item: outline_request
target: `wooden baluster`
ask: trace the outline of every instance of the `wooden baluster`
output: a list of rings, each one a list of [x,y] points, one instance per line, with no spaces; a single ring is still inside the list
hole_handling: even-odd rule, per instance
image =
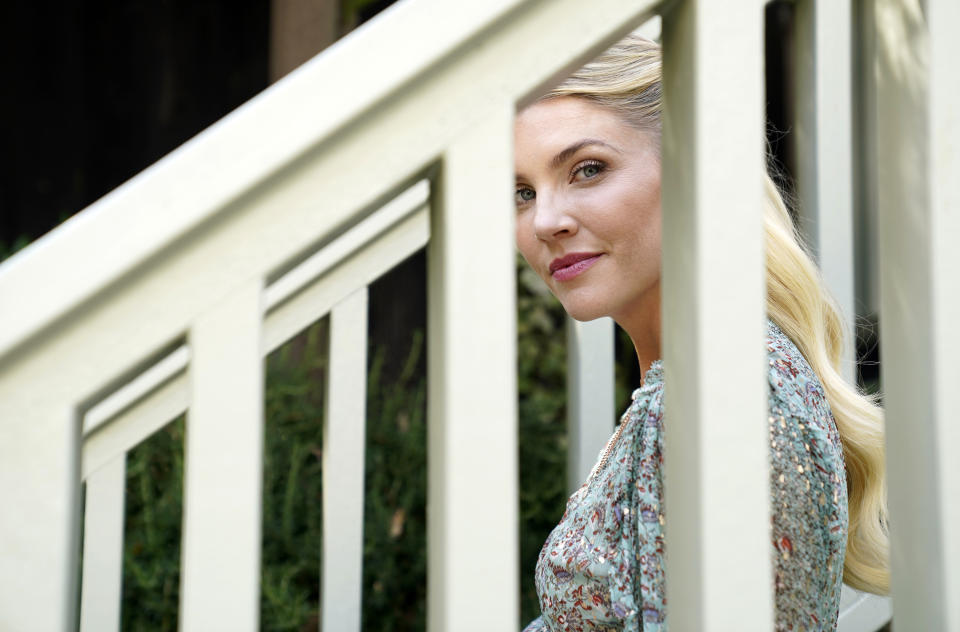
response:
[[[762,244],[763,143],[762,2],[721,3],[687,0],[676,3],[663,18],[665,116],[663,130],[663,345],[665,360],[665,480],[667,580],[670,628],[676,630],[771,630],[773,621],[770,544],[769,465],[764,342],[764,262]]]
[[[367,288],[356,291],[334,307],[331,316],[329,354],[323,439],[323,540],[321,583],[322,630],[360,631],[361,619],[364,484],[367,364]]]
[[[518,620],[518,494],[516,385],[516,310],[512,139],[513,135],[513,106],[503,103],[475,122],[445,152],[428,253],[428,393],[428,629],[437,632],[449,630],[514,630]]]
[[[567,347],[568,433],[569,437],[568,468],[568,488],[570,492],[576,490],[586,479],[614,430],[616,415],[614,408],[614,323],[609,317],[587,322],[578,322],[567,316]]]
[[[960,75],[956,66],[960,57],[960,5],[954,0],[877,0],[875,7],[878,123],[877,127],[881,285],[880,333],[883,357],[882,376],[886,421],[894,615],[893,629],[960,631],[960,463],[955,454],[960,438],[954,397],[960,378],[960,247]]]
[[[802,0],[796,3],[796,28],[794,52],[797,166],[800,227],[815,255],[827,286],[842,312],[847,345],[844,356],[843,373],[850,382],[856,379],[855,349],[854,260],[852,153],[852,32],[850,0]]]
[[[184,518],[181,581],[180,629],[186,632],[208,632],[214,630],[237,632],[258,630],[261,540],[263,421],[263,360],[261,356],[261,283],[254,282],[240,288],[198,319],[190,331],[192,404],[187,414],[184,474]]]
[[[126,455],[122,453],[110,462],[91,474],[86,481],[86,493],[84,517],[83,562],[83,578],[81,594],[81,632],[119,632],[122,594],[122,569],[124,538],[124,507],[126,475]]]

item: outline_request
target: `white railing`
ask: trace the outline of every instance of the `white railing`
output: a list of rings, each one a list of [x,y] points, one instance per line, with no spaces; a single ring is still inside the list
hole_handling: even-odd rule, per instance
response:
[[[960,46],[956,30],[960,23],[960,4],[954,0],[878,0],[874,6],[876,27],[877,151],[881,310],[881,336],[887,433],[895,621],[909,622],[900,629],[960,630],[960,462],[953,452],[960,443],[960,426],[952,396],[960,382],[960,257],[960,121]]]
[[[508,630],[517,628],[517,494],[511,125],[516,107],[662,8],[656,1],[405,0],[0,267],[0,421],[0,487],[7,508],[0,522],[0,629],[74,630],[80,481],[87,485],[81,627],[112,631],[118,628],[125,452],[186,409],[187,421],[180,627],[185,630],[250,630],[258,628],[263,356],[324,314],[331,314],[331,352],[324,448],[324,514],[337,513],[338,534],[325,533],[323,577],[340,578],[323,589],[324,628],[359,629],[366,286],[424,244],[429,250],[428,624],[431,630]],[[763,295],[760,219],[762,111],[761,2],[715,3],[676,0],[663,16],[667,109],[664,123],[665,339],[667,381],[690,386],[667,394],[671,426],[667,445],[671,627],[678,630],[767,630],[772,622],[762,347]],[[960,190],[947,176],[960,171],[960,85],[949,65],[960,53],[949,27],[960,25],[955,0],[877,0],[880,164],[884,237],[884,364],[889,421],[895,611],[903,629],[959,630],[960,549],[948,536],[960,530],[960,467],[946,458],[959,430],[948,425],[947,394],[960,344],[950,316],[959,316],[958,257],[948,239],[959,236]],[[823,60],[832,23],[824,1],[803,0],[814,50],[811,132],[815,155],[803,177],[803,199],[818,209],[819,251],[828,278],[846,279],[847,255],[829,257],[827,208],[849,209],[849,185],[830,178],[849,173],[849,154],[828,149],[850,118],[835,118],[828,92],[850,88]],[[598,349],[585,341],[578,357],[589,358]],[[589,341],[592,334],[572,329],[571,340]],[[909,240],[910,250],[896,251],[896,238]],[[584,361],[576,374],[594,376]]]

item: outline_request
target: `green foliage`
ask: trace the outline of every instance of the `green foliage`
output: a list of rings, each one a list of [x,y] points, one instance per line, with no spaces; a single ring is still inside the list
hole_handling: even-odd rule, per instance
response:
[[[385,376],[383,370],[387,349],[379,349],[374,353],[369,374],[370,392],[377,395],[368,398],[367,421],[367,450],[365,491],[363,629],[373,631],[394,632],[425,629],[426,613],[426,520],[427,466],[426,385],[423,372],[422,352],[424,348],[422,332],[415,332],[408,350],[403,349],[407,359],[397,377]]]
[[[347,16],[356,14],[366,9],[371,6],[378,6],[384,4],[384,0],[341,0],[341,14]]]
[[[125,527],[123,573],[122,629],[133,631],[164,631],[177,629],[181,524],[184,420],[182,416],[154,434],[128,454],[125,508]]]
[[[261,629],[278,632],[299,630],[311,623],[315,630],[319,616],[320,558],[322,539],[322,451],[323,387],[327,356],[322,344],[326,337],[326,321],[319,321],[268,358],[265,393],[265,432],[263,498],[263,537],[261,587]]]

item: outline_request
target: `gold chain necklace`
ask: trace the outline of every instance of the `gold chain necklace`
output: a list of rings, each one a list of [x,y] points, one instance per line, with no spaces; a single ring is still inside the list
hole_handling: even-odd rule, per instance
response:
[[[613,436],[610,438],[600,459],[591,471],[587,480],[590,480],[605,467],[612,452],[630,418],[630,412],[633,408],[633,403],[622,416],[619,424]],[[646,385],[646,376],[645,374],[643,384]],[[634,395],[636,398],[636,391]]]
[[[614,447],[617,443],[628,421],[628,415],[625,414],[621,419],[616,431],[608,442],[604,451],[599,461],[592,471],[589,478],[593,478],[593,476],[603,470],[607,462]]]

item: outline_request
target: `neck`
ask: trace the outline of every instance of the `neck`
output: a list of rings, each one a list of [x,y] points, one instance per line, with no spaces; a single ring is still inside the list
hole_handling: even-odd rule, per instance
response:
[[[635,305],[622,318],[614,318],[617,322],[628,334],[632,340],[642,376],[645,376],[652,363],[661,358],[661,326],[660,303],[660,288],[658,283]]]

